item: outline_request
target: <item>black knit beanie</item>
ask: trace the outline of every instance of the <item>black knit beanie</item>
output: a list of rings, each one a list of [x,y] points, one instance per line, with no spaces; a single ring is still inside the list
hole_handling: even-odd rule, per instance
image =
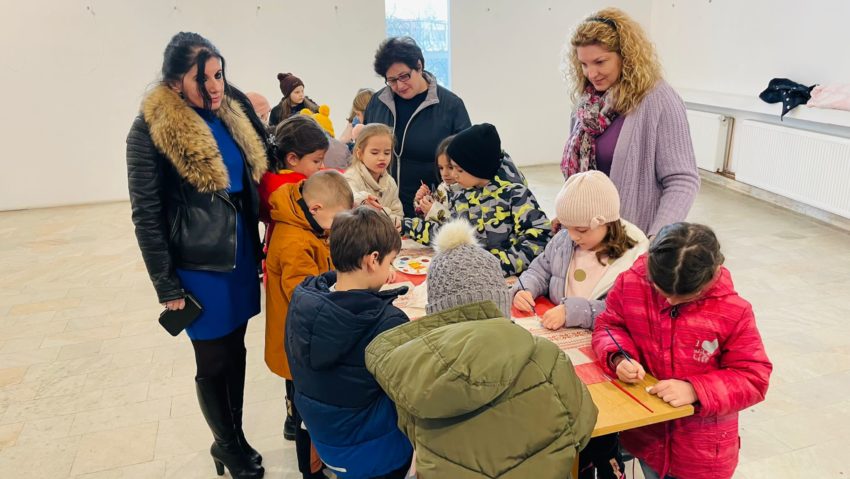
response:
[[[501,141],[496,129],[492,124],[485,123],[474,125],[456,135],[451,141],[447,149],[447,156],[455,162],[464,170],[476,177],[483,179],[493,179],[496,175],[501,164]]]

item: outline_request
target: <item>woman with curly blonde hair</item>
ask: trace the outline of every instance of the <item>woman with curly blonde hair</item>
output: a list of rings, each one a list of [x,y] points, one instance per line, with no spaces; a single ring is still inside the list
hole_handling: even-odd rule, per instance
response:
[[[567,46],[564,61],[565,74],[571,85],[575,112],[575,123],[565,148],[561,166],[565,178],[579,172],[595,169],[608,174],[621,193],[621,215],[652,237],[662,226],[685,220],[699,188],[699,179],[683,101],[661,75],[661,68],[652,44],[639,24],[618,8],[608,8],[596,12],[576,26]]]

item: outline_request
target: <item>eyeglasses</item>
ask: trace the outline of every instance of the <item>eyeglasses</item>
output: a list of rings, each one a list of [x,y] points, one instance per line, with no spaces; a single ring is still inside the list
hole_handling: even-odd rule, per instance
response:
[[[407,83],[411,78],[413,70],[406,73],[403,73],[394,78],[386,78],[385,84],[391,87],[395,86],[398,82]]]

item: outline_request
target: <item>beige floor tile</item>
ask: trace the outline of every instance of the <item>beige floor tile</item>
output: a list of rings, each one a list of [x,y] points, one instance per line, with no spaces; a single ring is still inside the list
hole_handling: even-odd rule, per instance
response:
[[[171,398],[172,402],[171,404],[170,417],[175,418],[196,415],[200,413],[199,405],[197,395],[194,393],[188,393],[174,396]]]
[[[22,429],[23,429],[24,423],[20,421],[19,423],[0,425],[0,450],[1,450],[7,447],[14,446],[17,442]]]
[[[81,437],[71,474],[78,475],[113,469],[120,467],[151,461],[153,457],[158,427],[156,422],[124,428],[119,428],[87,434]]]
[[[23,379],[27,371],[28,367],[16,367],[12,368],[6,368],[0,369],[0,387],[6,387],[6,386],[20,383]]]
[[[62,439],[70,436],[70,431],[74,418],[75,414],[69,414],[64,416],[60,416],[44,419],[30,420],[25,423],[18,440],[18,444],[36,444],[46,439]]]
[[[34,443],[9,447],[0,451],[0,471],[4,471],[4,477],[8,473],[13,473],[18,477],[25,477],[29,479],[52,479],[68,477],[76,455],[79,437],[72,437],[55,440],[51,439],[45,440]]]
[[[99,472],[75,476],[74,479],[141,479],[160,478],[165,477],[166,469],[166,462],[161,461],[152,461],[121,467]]]
[[[157,459],[162,459],[174,456],[180,456],[209,450],[213,437],[202,415],[198,410],[195,414],[179,417],[169,418],[159,421],[159,432],[156,443],[155,454]]]
[[[9,327],[4,327],[0,332],[0,340],[44,337],[45,335],[61,333],[67,325],[68,321],[65,319],[55,319],[55,312],[52,311],[47,314],[52,319],[44,321],[36,321],[22,320],[15,324],[10,324]],[[9,319],[15,320],[13,316]]]
[[[109,339],[117,337],[121,334],[115,327],[103,327],[72,331],[65,331],[56,334],[46,335],[40,346],[42,348],[61,347],[93,341]]]
[[[11,316],[17,316],[30,314],[49,311],[56,311],[74,308],[80,304],[80,298],[63,298],[59,299],[20,304],[16,305],[10,309],[9,314]]]
[[[53,396],[21,402],[12,402],[7,409],[0,422],[5,425],[12,422],[27,421],[55,417],[90,410],[98,404],[102,391],[84,391],[77,394],[62,396]]]
[[[147,401],[115,407],[104,407],[94,410],[86,411],[76,414],[70,433],[72,435],[84,434],[112,429],[118,427],[134,426],[158,421],[170,416],[170,400],[166,399]]]
[[[101,340],[97,340],[63,346],[61,347],[57,356],[57,360],[67,360],[93,356],[100,353],[103,341]]]
[[[86,382],[86,374],[80,374],[82,375],[70,376],[62,378],[57,378],[39,382],[37,388],[36,398],[42,398],[56,396],[76,395],[81,392]]]
[[[757,461],[744,463],[739,466],[738,473],[752,479],[765,479],[838,478],[847,477],[848,469],[846,458],[847,440],[824,440],[815,445]]]
[[[148,401],[148,397],[149,383],[145,382],[138,382],[129,385],[112,388],[104,389],[100,399],[99,406],[108,408],[128,405]]]
[[[37,349],[41,346],[43,339],[36,337],[29,338],[10,339],[3,342],[2,347],[0,347],[0,353],[7,354],[13,354],[19,352],[26,352],[30,350]]]

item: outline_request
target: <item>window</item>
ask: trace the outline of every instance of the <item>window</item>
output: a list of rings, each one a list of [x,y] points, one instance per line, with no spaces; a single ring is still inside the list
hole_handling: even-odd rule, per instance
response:
[[[448,0],[385,0],[387,37],[402,36],[410,36],[415,40],[422,50],[425,58],[425,69],[434,75],[442,86],[449,88],[451,79],[449,45]]]

